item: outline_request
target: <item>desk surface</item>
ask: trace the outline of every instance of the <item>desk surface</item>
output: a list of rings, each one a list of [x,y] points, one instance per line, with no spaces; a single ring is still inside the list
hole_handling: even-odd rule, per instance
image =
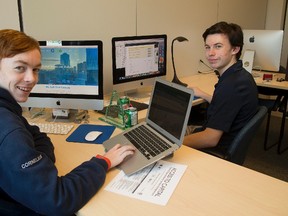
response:
[[[168,160],[176,163],[188,165],[187,169],[166,206],[162,206],[134,199],[109,192],[104,190],[107,185],[119,172],[116,168],[108,172],[105,184],[100,190],[77,214],[78,215],[132,215],[145,216],[150,214],[155,215],[227,215],[288,215],[288,183],[257,172],[214,157],[188,147],[184,146],[174,153],[174,157]],[[59,135],[50,135],[55,146],[56,164],[59,170],[59,175],[63,175],[67,173],[78,165],[87,160],[98,153],[100,154],[104,152],[102,145],[73,143],[65,142],[67,136]],[[206,92],[213,91],[216,75],[210,74],[183,79],[184,82],[195,83],[200,87],[206,82]],[[90,123],[95,124],[106,124],[98,120],[99,114],[90,111]],[[113,135],[121,132],[118,128]],[[213,85],[207,88],[207,82]]]
[[[197,86],[205,91],[210,94],[212,94],[214,90],[214,85],[217,81],[218,80],[217,76],[213,73],[208,73],[210,74],[199,74],[183,78],[180,80],[188,84],[193,86]],[[273,80],[269,81],[265,81],[263,80],[263,76],[264,72],[261,72],[253,71],[254,79],[257,85],[257,86],[261,86],[271,88],[275,88],[284,90],[288,90],[288,81],[283,81],[281,82],[277,81],[277,78],[284,78],[286,74],[280,73],[271,73],[273,76]]]
[[[288,90],[288,81],[283,81],[281,82],[277,81],[277,78],[284,78],[285,76],[285,74],[277,73],[272,73],[273,75],[273,79],[270,81],[264,81],[263,78],[263,72],[255,72],[256,74],[255,81],[258,86],[266,87],[270,88],[274,88],[284,90]],[[257,76],[258,75],[260,76]]]
[[[187,169],[166,206],[162,206],[141,201],[109,192],[104,190],[107,184],[118,174],[119,170],[115,169],[108,172],[105,184],[100,190],[76,215],[93,215],[97,214],[102,215],[150,215],[178,215],[227,215],[288,215],[288,183],[228,162],[187,147],[183,145],[174,155],[169,161],[188,165]],[[104,153],[103,145],[72,143],[65,142],[66,136],[58,135],[49,135],[55,145],[56,165],[59,170],[59,175],[64,175],[81,163],[89,159],[98,153]],[[92,113],[90,119],[91,123],[104,124],[97,120],[97,116]],[[118,128],[114,134],[121,132]]]

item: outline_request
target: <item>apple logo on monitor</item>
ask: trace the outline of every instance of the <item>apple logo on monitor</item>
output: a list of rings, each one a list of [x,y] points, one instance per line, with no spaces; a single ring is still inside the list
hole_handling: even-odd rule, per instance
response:
[[[61,105],[61,102],[59,100],[55,103],[59,106]]]
[[[255,39],[255,37],[253,36],[249,38],[249,42],[252,43],[254,43]]]

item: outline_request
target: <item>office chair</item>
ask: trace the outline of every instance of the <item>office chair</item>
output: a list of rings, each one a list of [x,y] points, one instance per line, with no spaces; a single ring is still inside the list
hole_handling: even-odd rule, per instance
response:
[[[282,147],[283,142],[282,141],[284,134],[286,118],[288,115],[288,109],[287,111],[288,105],[288,97],[287,92],[284,96],[283,94],[283,99],[282,99],[278,110],[281,114],[282,112],[282,118],[281,123],[280,132],[278,140],[275,144],[279,145],[278,146],[277,150],[278,154],[282,154],[284,151],[288,150],[288,146],[287,146],[283,148]]]
[[[267,117],[265,133],[264,142],[264,150],[268,150],[274,146],[278,144],[276,143],[275,143],[268,145],[268,137],[270,129],[270,123],[272,111],[277,111],[279,108],[281,104],[281,99],[282,101],[283,94],[280,90],[276,89],[266,89],[268,88],[258,86],[258,93],[264,95],[270,96],[274,96],[275,98],[276,99],[264,98],[259,98],[259,105],[261,106],[265,106],[267,109]]]
[[[264,106],[259,106],[257,112],[249,121],[239,132],[236,136],[226,152],[224,153],[220,151],[217,147],[213,148],[202,149],[202,151],[212,155],[223,159],[234,163],[236,164],[243,165],[244,161],[245,160],[248,148],[253,138],[253,137],[264,119],[267,112],[267,108]]]
[[[272,96],[276,99],[273,99],[259,98],[259,105],[262,106],[266,106],[268,110],[267,120],[266,125],[264,143],[264,150],[268,150],[274,146],[278,145],[278,153],[280,154],[288,148],[281,150],[281,144],[284,132],[285,124],[285,118],[287,115],[287,93],[285,96],[285,94],[281,89],[269,88],[258,86],[258,93],[262,95]],[[270,129],[270,122],[272,111],[277,111],[281,113],[282,113],[282,118],[279,137],[277,141],[273,143],[268,144],[268,137]],[[279,72],[285,74],[285,80],[288,81],[288,60],[287,63],[287,67],[280,66],[280,68]]]

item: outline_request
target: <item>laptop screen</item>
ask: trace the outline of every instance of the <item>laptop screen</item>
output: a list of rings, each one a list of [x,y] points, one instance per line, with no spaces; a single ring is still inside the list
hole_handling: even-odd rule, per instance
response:
[[[178,89],[172,86],[166,85],[160,82],[155,82],[153,97],[150,103],[150,108],[148,118],[150,120],[163,129],[175,137],[180,140],[183,127],[187,125],[184,124],[187,110],[189,106],[193,106],[190,103],[190,94],[187,92]]]

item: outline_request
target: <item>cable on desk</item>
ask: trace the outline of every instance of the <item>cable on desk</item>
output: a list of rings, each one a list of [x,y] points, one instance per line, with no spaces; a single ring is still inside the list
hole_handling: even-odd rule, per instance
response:
[[[34,113],[32,113],[33,108],[30,107],[28,108],[29,112],[30,118],[33,119],[40,116],[44,115],[45,108],[42,108],[38,111]]]
[[[75,118],[74,122],[78,124],[82,123],[83,120],[84,122],[85,123],[89,123],[89,119],[88,121],[89,115],[87,110],[83,110],[83,111],[77,113]]]

